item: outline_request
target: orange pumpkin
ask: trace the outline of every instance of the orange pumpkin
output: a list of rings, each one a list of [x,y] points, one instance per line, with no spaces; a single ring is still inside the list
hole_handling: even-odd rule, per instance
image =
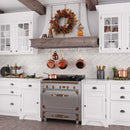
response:
[[[22,75],[20,75],[20,78],[24,78],[24,76]]]

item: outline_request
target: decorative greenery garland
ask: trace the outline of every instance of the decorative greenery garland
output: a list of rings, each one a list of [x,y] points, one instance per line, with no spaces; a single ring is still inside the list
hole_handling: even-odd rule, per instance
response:
[[[74,26],[75,25],[76,25],[78,21],[74,12],[73,13],[71,9],[64,9],[62,10],[58,10],[54,17],[50,20],[51,28],[51,29],[55,30],[53,31],[56,35],[61,33],[65,35],[66,34],[72,32],[72,30]],[[66,25],[60,26],[60,19],[62,18],[67,18],[67,22],[64,24]]]

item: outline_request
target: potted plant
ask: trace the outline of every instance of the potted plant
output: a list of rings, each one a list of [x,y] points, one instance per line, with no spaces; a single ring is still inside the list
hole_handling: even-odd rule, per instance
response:
[[[117,77],[117,68],[115,67],[112,68],[114,74],[114,78]]]

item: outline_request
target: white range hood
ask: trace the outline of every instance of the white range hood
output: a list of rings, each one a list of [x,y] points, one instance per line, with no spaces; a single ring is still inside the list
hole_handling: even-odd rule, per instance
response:
[[[50,24],[49,23],[51,19],[51,16],[54,16],[57,11],[57,10],[61,9],[60,10],[67,8],[65,9],[72,9],[72,10],[76,15],[77,19],[80,20],[80,21],[84,27],[83,32],[84,32],[84,36],[90,36],[90,34],[88,24],[88,20],[87,20],[88,18],[86,4],[86,0],[39,0],[40,2],[46,6],[46,15],[44,28],[42,32],[42,34],[48,34],[48,31],[50,27]],[[54,35],[54,37],[76,37],[77,35],[78,30],[77,29],[77,25],[73,28],[72,33],[70,33],[64,36],[62,34],[60,35]],[[61,19],[62,25],[66,22],[62,20]]]
[[[48,34],[50,26],[50,21],[52,16],[54,16],[57,12],[57,10],[61,10],[66,8],[67,9],[71,9],[76,15],[77,19],[81,22],[84,27],[83,31],[84,33],[84,37],[79,37],[77,36],[78,30],[77,28],[78,24],[73,28],[72,32],[64,35],[63,34],[59,34],[57,35],[53,34],[53,38],[41,39],[31,39],[31,47],[41,49],[58,48],[80,48],[89,47],[93,48],[98,47],[98,37],[90,36],[90,34],[88,24],[88,17],[86,5],[86,0],[45,0],[39,0],[40,2],[46,6],[46,13],[45,24],[41,35],[44,34]],[[63,17],[60,21],[60,24],[63,25],[64,25],[66,20]]]

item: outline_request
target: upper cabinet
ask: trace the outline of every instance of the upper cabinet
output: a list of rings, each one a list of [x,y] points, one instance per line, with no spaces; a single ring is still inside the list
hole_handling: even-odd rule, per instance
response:
[[[38,21],[39,15],[37,13],[30,11],[32,12],[23,12],[17,13],[1,14],[0,17],[0,54],[32,54],[37,51],[36,50],[36,49],[31,48],[31,43],[29,39],[33,38],[37,38],[38,36]]]
[[[129,7],[130,9],[130,3],[122,3],[120,4],[113,4],[103,5],[99,5],[96,7],[99,13],[99,47],[99,51],[105,53],[111,53],[130,52],[130,12]]]

